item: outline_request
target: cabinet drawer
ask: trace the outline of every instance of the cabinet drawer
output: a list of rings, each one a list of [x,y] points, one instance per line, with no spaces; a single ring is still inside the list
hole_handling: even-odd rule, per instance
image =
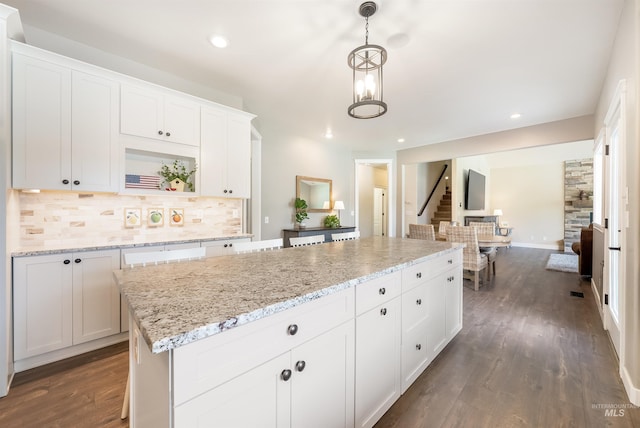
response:
[[[407,292],[402,295],[402,329],[405,331],[413,327],[420,322],[428,318],[428,309],[429,305],[427,291],[427,284],[423,284]]]
[[[354,298],[354,289],[350,288],[335,294],[323,297],[299,306],[201,340],[173,350],[174,368],[174,403],[178,405],[271,359],[353,318]],[[297,330],[294,334],[289,333],[289,328],[294,326]]]
[[[401,273],[398,271],[357,285],[355,290],[356,298],[356,315],[359,315],[375,307],[400,295],[401,289]]]
[[[462,262],[462,249],[440,256],[436,258],[428,260],[406,268],[402,272],[402,290],[403,292],[411,289],[427,280],[428,278],[432,278],[452,267],[456,266]]]
[[[427,323],[430,322],[426,319],[407,330],[403,329],[402,340],[402,392],[404,393],[408,387],[412,384],[427,366],[430,361],[429,349],[427,342]]]

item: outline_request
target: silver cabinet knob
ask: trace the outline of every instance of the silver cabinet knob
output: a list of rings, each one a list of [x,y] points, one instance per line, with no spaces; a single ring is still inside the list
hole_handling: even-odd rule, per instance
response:
[[[421,272],[419,272],[416,274],[416,278],[421,278],[422,274],[421,276]]]
[[[293,336],[294,335],[298,332],[298,328],[297,324],[292,324],[288,326],[287,331],[288,334]]]
[[[306,362],[302,360],[301,360],[296,363],[295,367],[298,372],[302,372],[305,368],[306,366]]]
[[[383,287],[382,286],[379,290],[379,294],[382,295],[384,295],[386,293],[386,289]]]
[[[386,316],[387,312],[387,309],[386,308],[382,308],[380,311],[380,313],[382,316]]]
[[[291,377],[292,373],[291,370],[287,369],[286,369],[281,372],[281,379],[284,381],[288,381]]]
[[[421,299],[417,299],[416,302],[417,305],[421,305],[422,304],[422,300]]]
[[[421,350],[421,344],[416,344],[416,350],[419,350],[417,351]]]

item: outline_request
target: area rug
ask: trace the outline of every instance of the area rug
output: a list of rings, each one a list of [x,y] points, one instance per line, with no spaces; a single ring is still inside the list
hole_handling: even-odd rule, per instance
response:
[[[545,269],[550,270],[566,272],[578,273],[578,256],[573,254],[551,254]]]

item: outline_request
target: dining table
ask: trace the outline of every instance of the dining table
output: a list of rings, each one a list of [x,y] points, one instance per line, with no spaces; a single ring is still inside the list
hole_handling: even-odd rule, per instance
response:
[[[478,246],[481,248],[488,248],[507,247],[511,247],[511,236],[493,235],[478,235]],[[436,236],[436,240],[441,241],[446,241],[446,235],[437,233]]]

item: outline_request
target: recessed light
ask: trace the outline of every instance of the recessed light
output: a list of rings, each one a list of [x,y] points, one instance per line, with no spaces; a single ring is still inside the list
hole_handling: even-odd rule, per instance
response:
[[[405,139],[404,138],[400,138],[396,141],[399,143],[404,143],[405,141]]]
[[[324,136],[325,136],[325,138],[329,139],[333,138],[333,134],[331,130],[332,129],[327,129]]]
[[[210,39],[211,44],[216,47],[221,48],[225,48],[228,46],[228,42],[226,38],[222,36],[218,35],[213,35]]]
[[[521,114],[519,113],[514,113],[509,117],[512,119],[517,119],[521,117]]]

